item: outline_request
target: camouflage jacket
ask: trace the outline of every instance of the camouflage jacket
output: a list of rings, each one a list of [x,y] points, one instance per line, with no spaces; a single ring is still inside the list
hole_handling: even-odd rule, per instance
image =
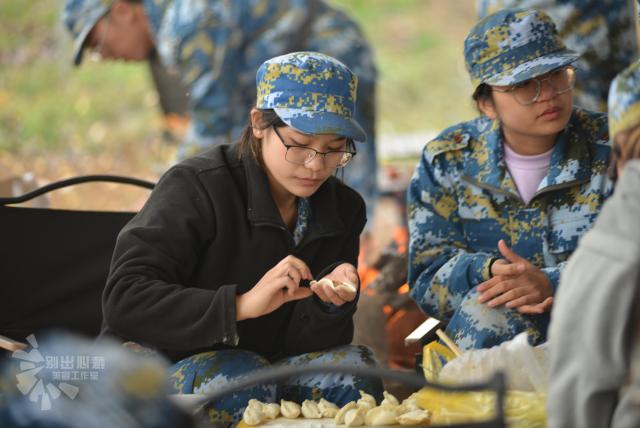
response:
[[[410,234],[409,263],[409,282],[412,296],[426,313],[445,320],[449,319],[467,292],[489,278],[489,265],[492,259],[501,257],[497,249],[498,240],[503,239],[520,255],[530,261],[548,275],[555,292],[560,273],[580,238],[592,225],[605,199],[612,192],[612,184],[607,175],[610,150],[606,115],[575,108],[568,124],[559,135],[553,150],[548,174],[543,178],[534,197],[527,206],[522,202],[514,182],[506,168],[503,156],[503,142],[499,124],[483,116],[447,129],[426,145],[408,189],[408,210]]]
[[[577,75],[575,98],[576,105],[592,110],[607,111],[607,96],[611,80],[621,71],[638,57],[638,42],[636,29],[635,0],[476,0],[477,11],[481,18],[502,8],[532,8],[542,10],[553,19],[563,40],[567,47],[582,54],[581,59],[576,63]]]
[[[144,0],[144,6],[162,63],[172,72],[178,74],[187,89],[190,99],[193,124],[190,136],[201,146],[213,143],[228,142],[238,137],[248,121],[248,111],[256,101],[255,82],[256,69],[267,59],[293,51],[305,50],[322,52],[343,61],[360,79],[357,113],[368,115],[370,121],[359,121],[369,136],[373,133],[373,112],[373,85],[376,75],[372,52],[359,28],[346,14],[327,5],[321,0]]]

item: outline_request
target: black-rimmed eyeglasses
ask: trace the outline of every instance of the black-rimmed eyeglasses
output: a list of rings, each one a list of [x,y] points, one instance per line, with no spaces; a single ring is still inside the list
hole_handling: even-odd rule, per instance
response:
[[[298,145],[286,144],[276,127],[272,128],[286,149],[285,159],[291,163],[299,165],[305,165],[311,162],[320,154],[323,158],[325,168],[345,167],[356,153],[345,150],[333,150],[325,152],[321,152],[309,147],[300,146]]]

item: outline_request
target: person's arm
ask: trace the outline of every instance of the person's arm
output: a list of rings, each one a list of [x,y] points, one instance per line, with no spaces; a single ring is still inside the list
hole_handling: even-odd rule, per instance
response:
[[[286,355],[293,355],[320,350],[351,343],[353,336],[353,316],[355,312],[359,295],[359,284],[354,284],[358,290],[354,299],[339,306],[325,303],[315,295],[308,299],[297,302],[286,333],[284,351]],[[316,279],[320,279],[334,271],[335,268],[344,263],[348,263],[357,269],[360,234],[366,222],[365,205],[361,203],[352,223],[346,227],[349,237],[341,248],[336,248],[336,261],[319,272]]]
[[[163,349],[189,350],[209,347],[217,343],[233,345],[237,342],[235,305],[236,284],[220,285],[215,291],[191,287],[186,282],[196,268],[202,249],[210,240],[215,238],[215,215],[208,195],[195,175],[187,169],[176,167],[167,172],[157,185],[146,204],[134,219],[122,229],[117,240],[109,274],[102,301],[104,318],[108,327],[121,337]]]
[[[547,407],[550,428],[572,426],[589,428],[611,426],[613,417],[628,421],[623,426],[638,426],[640,419],[628,424],[630,417],[638,418],[637,412],[624,408],[623,388],[630,375],[630,346],[638,331],[634,321],[640,283],[640,229],[636,226],[640,213],[640,166],[632,170],[625,170],[613,196],[605,205],[593,229],[583,237],[563,272],[552,312],[549,337],[550,381]]]
[[[447,320],[455,310],[464,297],[471,289],[489,278],[489,266],[494,256],[488,253],[470,251],[467,246],[458,212],[458,205],[450,175],[445,174],[431,164],[424,153],[411,181],[407,193],[408,215],[410,236],[408,277],[412,297],[425,312],[433,316]]]
[[[230,106],[237,102],[233,96],[241,83],[237,82],[237,65],[240,47],[233,47],[231,37],[234,30],[229,23],[219,16],[213,16],[212,11],[206,10],[202,14],[192,17],[189,23],[178,23],[176,32],[168,31],[159,35],[159,48],[164,60],[175,69],[188,92],[190,103],[191,126],[186,142],[188,146],[194,144],[201,148],[213,144],[230,142],[231,133],[233,124]],[[187,146],[185,155],[192,155],[191,151]],[[193,29],[185,32],[181,29],[188,26]]]

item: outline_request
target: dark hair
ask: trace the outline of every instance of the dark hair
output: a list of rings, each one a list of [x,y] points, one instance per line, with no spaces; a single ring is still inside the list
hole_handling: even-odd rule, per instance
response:
[[[251,122],[251,115],[249,114],[248,123],[239,140],[238,143],[240,147],[239,156],[252,155],[257,162],[262,165],[262,151],[261,140],[256,138],[253,133],[253,129],[254,125]],[[266,129],[272,127],[278,127],[287,126],[273,109],[257,109],[261,113],[260,118],[260,122],[254,126],[259,129]]]
[[[492,91],[491,86],[485,83],[481,83],[480,85],[476,87],[475,91],[473,93],[472,98],[475,103],[476,108],[481,114],[483,113],[479,106],[481,101],[490,100],[492,99]]]
[[[256,161],[262,166],[262,149],[261,140],[256,138],[253,133],[253,127],[250,114],[248,124],[238,141],[240,147],[239,152],[239,157],[241,158],[246,155],[253,156]],[[261,129],[266,129],[272,127],[283,127],[288,126],[277,114],[273,109],[257,109],[261,114],[260,123],[255,125],[256,128]],[[352,139],[347,139],[347,150],[357,153],[355,144]]]

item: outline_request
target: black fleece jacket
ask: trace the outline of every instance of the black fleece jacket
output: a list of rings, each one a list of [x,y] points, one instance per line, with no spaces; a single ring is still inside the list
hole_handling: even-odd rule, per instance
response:
[[[118,237],[102,302],[104,320],[102,333],[156,348],[175,361],[198,352],[214,349],[237,348],[256,352],[271,360],[350,343],[353,335],[352,317],[356,307],[356,300],[337,309],[328,307],[315,296],[286,304],[270,314],[254,319],[236,321],[235,297],[253,287],[267,271],[289,254],[302,259],[318,279],[342,261],[356,265],[359,248],[359,236],[366,222],[364,201],[358,194],[334,177],[329,178],[310,199],[312,214],[305,237],[298,247],[294,246],[292,234],[285,226],[271,196],[266,175],[250,155],[239,159],[237,145],[221,145],[173,167],[162,177],[143,209],[123,229]]]

